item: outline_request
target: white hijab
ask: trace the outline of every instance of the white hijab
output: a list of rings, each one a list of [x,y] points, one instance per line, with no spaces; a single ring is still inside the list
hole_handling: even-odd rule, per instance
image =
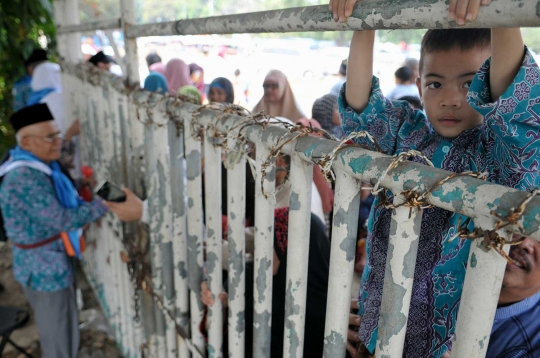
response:
[[[44,62],[36,66],[32,75],[31,87],[33,91],[38,91],[49,88],[53,88],[54,91],[44,96],[40,103],[46,103],[48,106],[60,130],[65,133],[66,128],[65,124],[61,77],[61,70],[58,64],[50,62]]]

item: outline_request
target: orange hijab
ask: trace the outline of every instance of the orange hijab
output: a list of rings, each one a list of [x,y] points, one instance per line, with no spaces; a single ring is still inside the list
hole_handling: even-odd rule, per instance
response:
[[[279,101],[275,103],[271,103],[266,99],[264,95],[257,105],[254,107],[253,112],[256,113],[262,111],[267,115],[274,117],[284,117],[296,123],[300,119],[306,117],[296,102],[293,92],[285,75],[280,70],[271,70],[265,78],[265,82],[268,79],[272,79],[279,84]]]

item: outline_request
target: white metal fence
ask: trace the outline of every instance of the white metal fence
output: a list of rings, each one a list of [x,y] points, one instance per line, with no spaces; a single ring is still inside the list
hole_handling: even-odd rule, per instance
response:
[[[55,3],[63,72],[66,118],[80,118],[82,127],[81,148],[82,162],[93,167],[98,180],[107,179],[128,186],[149,202],[150,223],[123,225],[111,214],[98,225],[92,225],[87,235],[88,245],[83,265],[126,357],[140,357],[145,351],[155,357],[222,357],[222,304],[218,299],[209,312],[209,340],[207,345],[198,330],[204,309],[200,300],[200,286],[205,266],[211,291],[217,298],[222,289],[221,159],[224,148],[215,144],[214,129],[226,136],[227,153],[236,163],[228,169],[229,287],[229,357],[244,357],[244,333],[245,285],[254,285],[254,357],[269,357],[272,307],[273,205],[263,194],[260,184],[263,164],[277,144],[298,135],[283,128],[254,125],[257,120],[231,108],[200,107],[181,99],[149,93],[139,88],[136,36],[205,33],[310,31],[379,28],[430,28],[447,26],[445,1],[412,0],[398,2],[362,1],[347,24],[333,23],[326,6],[145,25],[134,25],[134,1],[122,0],[122,19],[78,26],[77,1],[66,0]],[[345,355],[350,298],[352,280],[361,182],[377,183],[398,194],[394,203],[415,198],[435,206],[471,217],[477,227],[487,230],[497,229],[498,220],[491,211],[508,216],[528,198],[527,193],[485,182],[469,176],[458,176],[445,181],[452,173],[408,161],[397,163],[396,158],[350,146],[337,148],[338,142],[302,135],[284,145],[281,151],[291,156],[290,179],[294,198],[290,213],[287,282],[295,282],[297,287],[287,287],[284,357],[302,357],[306,301],[312,167],[323,159],[327,162],[335,156],[332,166],[336,181],[324,357],[341,357]],[[395,326],[396,315],[408,316],[413,279],[404,274],[403,268],[415,266],[417,242],[422,211],[400,205],[391,217],[397,232],[389,238],[394,250],[388,262],[384,289],[377,357],[401,357],[407,323]],[[506,262],[497,252],[472,244],[470,255],[475,257],[476,267],[467,271],[453,350],[455,357],[484,357]],[[85,64],[79,64],[79,31],[120,26],[125,30],[127,81]],[[245,139],[256,146],[256,228],[269,228],[256,230],[254,266],[255,282],[245,282],[244,261]],[[486,27],[509,26],[540,26],[536,1],[494,0],[488,9],[480,13],[479,24]],[[518,220],[527,236],[540,240],[540,198],[535,197],[526,205]],[[204,149],[206,220],[203,226],[202,153]],[[476,194],[463,198],[453,190],[456,186],[476,188]],[[274,192],[274,176],[268,174],[263,185],[266,192]],[[396,289],[405,292],[402,302],[391,301]],[[206,231],[206,263],[203,262],[203,237]],[[270,160],[266,172],[275,172],[275,164]]]

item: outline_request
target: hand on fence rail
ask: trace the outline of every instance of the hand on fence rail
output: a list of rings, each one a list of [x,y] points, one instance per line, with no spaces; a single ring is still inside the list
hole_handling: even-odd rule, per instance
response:
[[[486,6],[490,4],[492,0],[450,0],[449,9],[449,14],[448,16],[450,20],[455,20],[458,25],[463,25],[467,22],[473,22],[477,17],[481,6]],[[346,22],[347,18],[352,15],[354,6],[360,0],[330,0],[329,5],[329,9],[333,14],[334,21]]]

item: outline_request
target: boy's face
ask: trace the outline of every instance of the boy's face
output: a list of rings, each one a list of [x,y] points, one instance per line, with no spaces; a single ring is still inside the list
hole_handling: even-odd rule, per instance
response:
[[[465,130],[475,128],[483,122],[483,117],[468,104],[466,96],[473,78],[483,63],[490,55],[490,49],[486,48],[463,51],[456,49],[445,51],[426,53],[423,59],[423,67],[417,82],[418,89],[423,102],[425,111],[429,120],[436,132],[445,137],[452,138],[456,137]]]

